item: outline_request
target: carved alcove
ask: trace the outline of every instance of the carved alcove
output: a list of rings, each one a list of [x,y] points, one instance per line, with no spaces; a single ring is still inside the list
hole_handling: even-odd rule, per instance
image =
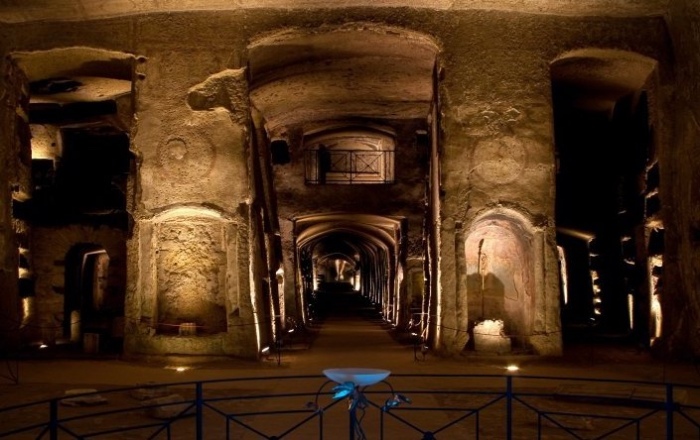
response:
[[[504,321],[501,336],[508,339],[514,348],[527,348],[529,336],[532,330],[533,309],[535,304],[535,271],[533,243],[533,236],[520,216],[506,212],[494,212],[483,216],[473,224],[466,239],[465,250],[467,281],[467,305],[469,313],[470,331],[474,332],[472,327],[486,321]]]
[[[130,335],[136,344],[130,347],[131,353],[221,355],[236,354],[249,348],[238,345],[235,341],[255,341],[255,327],[249,300],[240,296],[238,271],[238,228],[235,222],[210,209],[199,207],[180,207],[158,215],[142,225],[139,295],[135,303],[141,332]]]

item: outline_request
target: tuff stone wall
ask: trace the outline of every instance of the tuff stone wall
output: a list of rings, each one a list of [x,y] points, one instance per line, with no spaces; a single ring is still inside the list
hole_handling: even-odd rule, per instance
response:
[[[590,15],[611,16],[640,16],[661,15],[666,11],[668,0],[591,0],[583,2],[575,0],[545,0],[526,2],[519,0],[337,0],[332,4],[338,8],[378,7],[393,8],[401,7],[414,8],[425,8],[443,11],[478,10],[491,10],[538,14],[552,14],[564,16]],[[115,0],[106,4],[100,0],[37,0],[32,3],[32,8],[20,3],[5,4],[0,10],[0,15],[3,21],[14,22],[37,20],[86,20],[117,16],[139,15],[163,11],[164,5],[157,0],[149,0],[136,3],[125,0]],[[178,11],[229,11],[253,9],[282,8],[280,9],[301,8],[316,10],[329,8],[326,0],[243,0],[233,3],[227,0],[182,0],[178,5]]]
[[[142,219],[136,226],[137,246],[132,250],[131,283],[127,298],[125,350],[130,355],[195,355],[256,357],[257,351],[254,309],[248,285],[247,268],[248,263],[246,234],[232,219],[222,218],[215,211],[189,208],[178,208],[151,219]],[[193,325],[196,329],[188,329],[181,324]]]
[[[602,8],[599,15],[567,16],[465,8],[447,10],[404,7],[380,8],[364,5],[339,9],[246,9],[221,11],[155,12],[64,23],[50,21],[4,25],[4,52],[86,45],[135,54],[140,60],[136,73],[136,119],[132,140],[139,162],[134,208],[135,234],[129,241],[129,273],[156,270],[139,253],[151,243],[142,228],[155,214],[179,206],[213,207],[247,230],[246,199],[249,193],[244,145],[249,134],[240,114],[246,113],[233,98],[219,101],[225,90],[206,101],[192,98],[191,89],[227,69],[239,70],[245,63],[246,45],[258,36],[281,29],[299,27],[313,29],[353,22],[379,23],[410,29],[434,37],[441,49],[439,89],[442,167],[441,189],[443,197],[441,216],[440,285],[445,301],[466,296],[466,283],[460,282],[459,273],[467,265],[456,232],[494,209],[507,208],[530,220],[543,242],[533,270],[541,272],[541,293],[551,301],[542,307],[551,321],[544,327],[556,334],[558,284],[556,266],[553,217],[554,165],[549,63],[563,53],[589,46],[635,51],[660,61],[662,85],[668,86],[670,61],[663,18],[657,16],[625,17]],[[413,186],[399,196],[390,192],[368,196],[374,206],[390,199],[381,209],[422,199],[416,175]],[[455,307],[443,307],[442,325],[463,333],[469,311]],[[444,331],[444,350],[451,353],[462,350],[464,339]],[[328,191],[299,208],[311,209],[335,198],[343,208],[338,192]],[[689,2],[675,5],[680,29],[693,26],[681,16],[693,8]],[[129,275],[127,298],[136,298],[141,275]],[[546,353],[555,353],[561,348],[556,343],[542,344]],[[250,270],[242,258],[236,264],[239,275]],[[691,296],[692,284],[681,282],[685,297]],[[690,203],[690,193],[676,185],[683,199]],[[697,72],[696,66],[688,66],[689,73]],[[412,222],[412,231],[420,222]]]
[[[27,159],[29,134],[25,109],[27,101],[26,76],[5,58],[1,65],[5,74],[4,94],[5,103],[0,110],[0,124],[4,129],[0,131],[0,158],[5,165],[0,168],[0,182],[4,183],[0,192],[0,289],[4,292],[0,297],[0,308],[4,311],[0,320],[0,331],[3,335],[3,339],[0,343],[0,350],[10,353],[18,348],[20,341],[19,329],[21,322],[20,302],[18,294],[18,267],[19,245],[29,247],[29,233],[26,223],[13,219],[13,196],[28,193],[29,180]],[[18,240],[18,233],[23,236],[25,240]],[[9,89],[16,89],[17,93],[9,93]]]
[[[675,0],[670,3],[669,16],[669,28],[672,41],[672,48],[677,64],[674,71],[676,87],[668,91],[670,98],[665,107],[672,127],[663,140],[667,145],[666,172],[661,171],[665,178],[661,180],[662,202],[669,208],[665,219],[666,231],[666,253],[664,261],[664,270],[666,299],[662,305],[664,311],[663,322],[663,341],[662,350],[676,356],[697,358],[700,354],[700,299],[696,289],[700,282],[700,186],[700,160],[697,153],[698,139],[700,133],[700,56],[700,4],[692,0]]]
[[[179,39],[163,49],[161,42],[172,38],[161,33],[168,29],[158,25],[145,27],[136,70],[136,125],[132,145],[140,159],[138,182],[139,197],[134,206],[136,239],[130,242],[130,262],[126,346],[127,353],[143,355],[161,354],[257,356],[256,316],[253,309],[257,290],[248,284],[250,246],[247,239],[249,185],[247,159],[247,100],[243,98],[247,85],[244,71],[222,61],[232,55],[203,51]],[[196,325],[198,336],[179,332],[182,323]],[[198,39],[199,30],[190,35]]]
[[[106,227],[95,228],[91,226],[81,226],[75,225],[63,227],[33,227],[31,232],[33,273],[36,281],[34,302],[31,312],[32,316],[23,335],[28,340],[40,340],[45,343],[50,344],[68,335],[64,335],[64,301],[67,294],[65,283],[66,258],[71,248],[77,245],[95,245],[104,249],[110,259],[109,271],[110,275],[108,297],[109,303],[124,303],[126,263],[126,233],[118,229]]]

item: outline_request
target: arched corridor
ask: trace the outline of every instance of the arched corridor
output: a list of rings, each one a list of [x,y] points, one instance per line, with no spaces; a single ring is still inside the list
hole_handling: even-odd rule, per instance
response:
[[[659,90],[657,61],[637,53],[590,48],[573,51],[556,59],[551,66],[557,170],[556,218],[560,253],[569,263],[562,268],[562,275],[568,279],[566,292],[562,291],[562,317],[565,337],[573,339],[601,334],[630,339],[634,343],[649,347],[660,334],[660,326],[653,321],[658,302],[663,299],[658,284],[663,269],[664,221],[660,214],[661,199],[659,170],[658,99]]]
[[[458,358],[484,354],[561,356],[567,343],[619,341],[658,353],[700,353],[695,336],[700,305],[695,292],[700,230],[697,218],[696,113],[696,46],[688,0],[601,0],[564,7],[555,0],[528,2],[489,0],[460,2],[415,0],[409,8],[399,0],[326,2],[281,0],[222,2],[191,0],[175,10],[162,1],[136,6],[127,1],[97,9],[97,0],[80,0],[80,8],[57,0],[53,6],[0,5],[2,93],[0,111],[0,187],[0,309],[8,311],[0,322],[0,348],[70,345],[78,351],[86,333],[104,335],[123,356],[132,360],[175,357],[261,359],[266,348],[285,344],[292,334],[317,331],[319,344],[332,324],[346,322],[347,340],[328,345],[376,347],[367,322],[391,334],[413,334],[437,356]]]
[[[393,326],[382,318],[379,308],[355,291],[324,291],[329,296],[321,301],[321,314],[309,330],[311,339],[307,350],[300,351],[291,349],[282,351],[282,359],[294,352],[294,363],[300,366],[305,365],[311,367],[314,363],[328,367],[350,366],[376,368],[385,368],[397,363],[414,363],[413,353],[414,347],[409,333]]]
[[[399,270],[405,250],[401,248],[402,226],[406,223],[400,219],[362,214],[330,213],[306,216],[295,220],[295,242],[297,246],[299,278],[306,280],[303,286],[304,312],[314,318],[314,314],[320,313],[333,302],[336,293],[355,292],[377,307],[379,312],[387,322],[397,325],[407,322],[404,295],[399,295],[400,287]]]

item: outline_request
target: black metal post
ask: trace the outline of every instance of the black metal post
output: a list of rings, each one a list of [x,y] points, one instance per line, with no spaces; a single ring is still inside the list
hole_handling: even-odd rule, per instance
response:
[[[674,427],[673,418],[675,407],[674,409],[673,384],[666,384],[666,439],[673,439],[674,431]]]
[[[506,412],[507,410],[506,419],[506,440],[512,440],[512,396],[513,398],[512,389],[512,376],[506,376],[507,383],[506,396]]]
[[[50,417],[49,428],[50,440],[58,440],[58,400],[53,398],[50,402]]]
[[[203,440],[203,386],[201,382],[196,382],[196,399],[195,403],[196,407],[196,440]]]
[[[355,438],[355,424],[357,423],[356,412],[355,408],[351,408],[349,412],[349,440],[354,440]]]

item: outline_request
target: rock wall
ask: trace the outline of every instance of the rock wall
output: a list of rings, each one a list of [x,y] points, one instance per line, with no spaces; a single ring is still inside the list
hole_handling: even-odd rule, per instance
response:
[[[527,219],[540,241],[532,246],[534,282],[542,301],[533,312],[534,323],[540,320],[537,337],[553,338],[539,345],[543,353],[559,352],[557,307],[558,289],[553,219],[554,165],[549,63],[568,51],[588,47],[613,48],[641,53],[659,61],[663,86],[669,86],[667,72],[671,64],[664,20],[659,16],[624,16],[602,7],[600,13],[583,16],[540,14],[465,8],[452,10],[403,7],[379,8],[363,5],[351,8],[283,9],[251,9],[133,14],[71,22],[48,21],[5,24],[3,53],[77,46],[90,46],[131,53],[139,60],[135,74],[135,118],[132,142],[139,161],[133,203],[135,227],[128,244],[127,318],[140,323],[144,308],[158,295],[159,259],[145,254],[157,250],[158,234],[147,231],[160,213],[187,208],[214,210],[222,216],[213,222],[225,229],[234,224],[237,229],[236,259],[228,253],[224,264],[220,252],[230,246],[230,238],[218,237],[204,253],[210,258],[202,283],[222,279],[213,275],[219,268],[238,275],[238,289],[251,288],[245,318],[255,315],[255,285],[248,280],[250,243],[247,204],[249,194],[246,146],[248,139],[245,102],[239,99],[239,91],[245,89],[244,60],[248,43],[258,36],[282,29],[299,27],[311,29],[353,22],[380,23],[421,32],[436,39],[441,49],[439,86],[442,169],[441,182],[442,202],[439,271],[443,349],[450,354],[462,349],[470,311],[456,299],[467,297],[467,285],[459,274],[466,266],[463,230],[491,211],[506,208]],[[254,334],[235,333],[241,337],[217,342],[217,348],[192,345],[184,351],[209,350],[213,353],[254,354]],[[698,44],[696,23],[683,17],[696,11],[689,1],[674,3],[675,29],[694,36],[688,46],[679,46],[680,53],[693,53]],[[142,327],[130,329],[136,337],[126,345],[132,351],[172,352],[175,342],[149,343],[150,331]],[[689,152],[694,134],[691,99],[697,66],[689,61],[685,76],[687,110],[684,147]],[[382,210],[396,205],[421,204],[423,195],[417,180],[400,195],[388,190]],[[342,208],[342,194],[329,190],[303,207],[307,210],[325,208],[324,202],[335,197]],[[691,212],[692,193],[678,182],[669,189],[680,193],[667,199],[685,203]],[[694,288],[690,279],[678,282],[682,297],[689,298]],[[216,307],[224,306],[229,320],[233,310],[226,300],[216,299]],[[697,264],[686,262],[677,276],[690,274]],[[672,238],[682,241],[688,228],[678,228]],[[233,87],[218,76],[230,70]],[[411,232],[420,227],[416,217],[410,225]],[[194,245],[202,238],[195,233],[189,239]],[[676,253],[680,256],[696,255],[689,250]],[[206,81],[222,85],[210,89]]]
[[[24,335],[29,341],[39,341],[50,344],[70,335],[64,335],[64,303],[66,296],[72,293],[66,291],[66,258],[73,247],[84,245],[91,245],[105,249],[110,260],[109,265],[108,296],[115,296],[107,302],[112,303],[118,302],[123,304],[126,278],[126,233],[118,229],[103,227],[81,226],[76,225],[61,227],[34,227],[31,234],[33,271],[36,282],[33,306],[30,312],[32,316]]]
[[[4,165],[0,169],[0,182],[4,183],[0,192],[0,288],[3,292],[0,296],[0,308],[3,312],[0,322],[0,331],[3,335],[0,345],[0,350],[10,353],[16,350],[20,343],[20,327],[22,318],[18,288],[18,262],[20,245],[26,249],[29,247],[29,231],[25,222],[13,219],[14,200],[22,194],[28,194],[29,186],[27,155],[29,147],[29,134],[26,110],[27,99],[26,78],[18,68],[5,59],[2,63],[5,80],[2,93],[6,103],[0,110],[0,123],[3,128],[0,132],[0,159]]]
[[[663,167],[661,181],[662,201],[667,210],[665,244],[664,272],[663,325],[662,336],[664,344],[660,344],[660,350],[675,357],[699,357],[700,351],[700,297],[697,293],[697,287],[700,283],[700,185],[700,161],[697,154],[698,138],[700,134],[700,56],[700,4],[692,0],[674,0],[670,4],[668,19],[674,57],[677,63],[674,71],[675,88],[667,91],[669,99],[665,107],[671,128],[663,140],[667,148],[665,173]]]
[[[138,124],[132,144],[142,163],[138,175],[139,198],[135,206],[136,238],[130,245],[131,259],[127,321],[126,352],[134,354],[232,355],[255,358],[259,352],[258,319],[254,310],[259,290],[249,283],[249,258],[253,245],[247,241],[249,185],[247,114],[245,71],[240,69],[200,70],[204,66],[215,68],[203,52],[184,47],[184,53],[145,47],[137,71],[136,99]],[[185,330],[189,324],[197,330]]]

